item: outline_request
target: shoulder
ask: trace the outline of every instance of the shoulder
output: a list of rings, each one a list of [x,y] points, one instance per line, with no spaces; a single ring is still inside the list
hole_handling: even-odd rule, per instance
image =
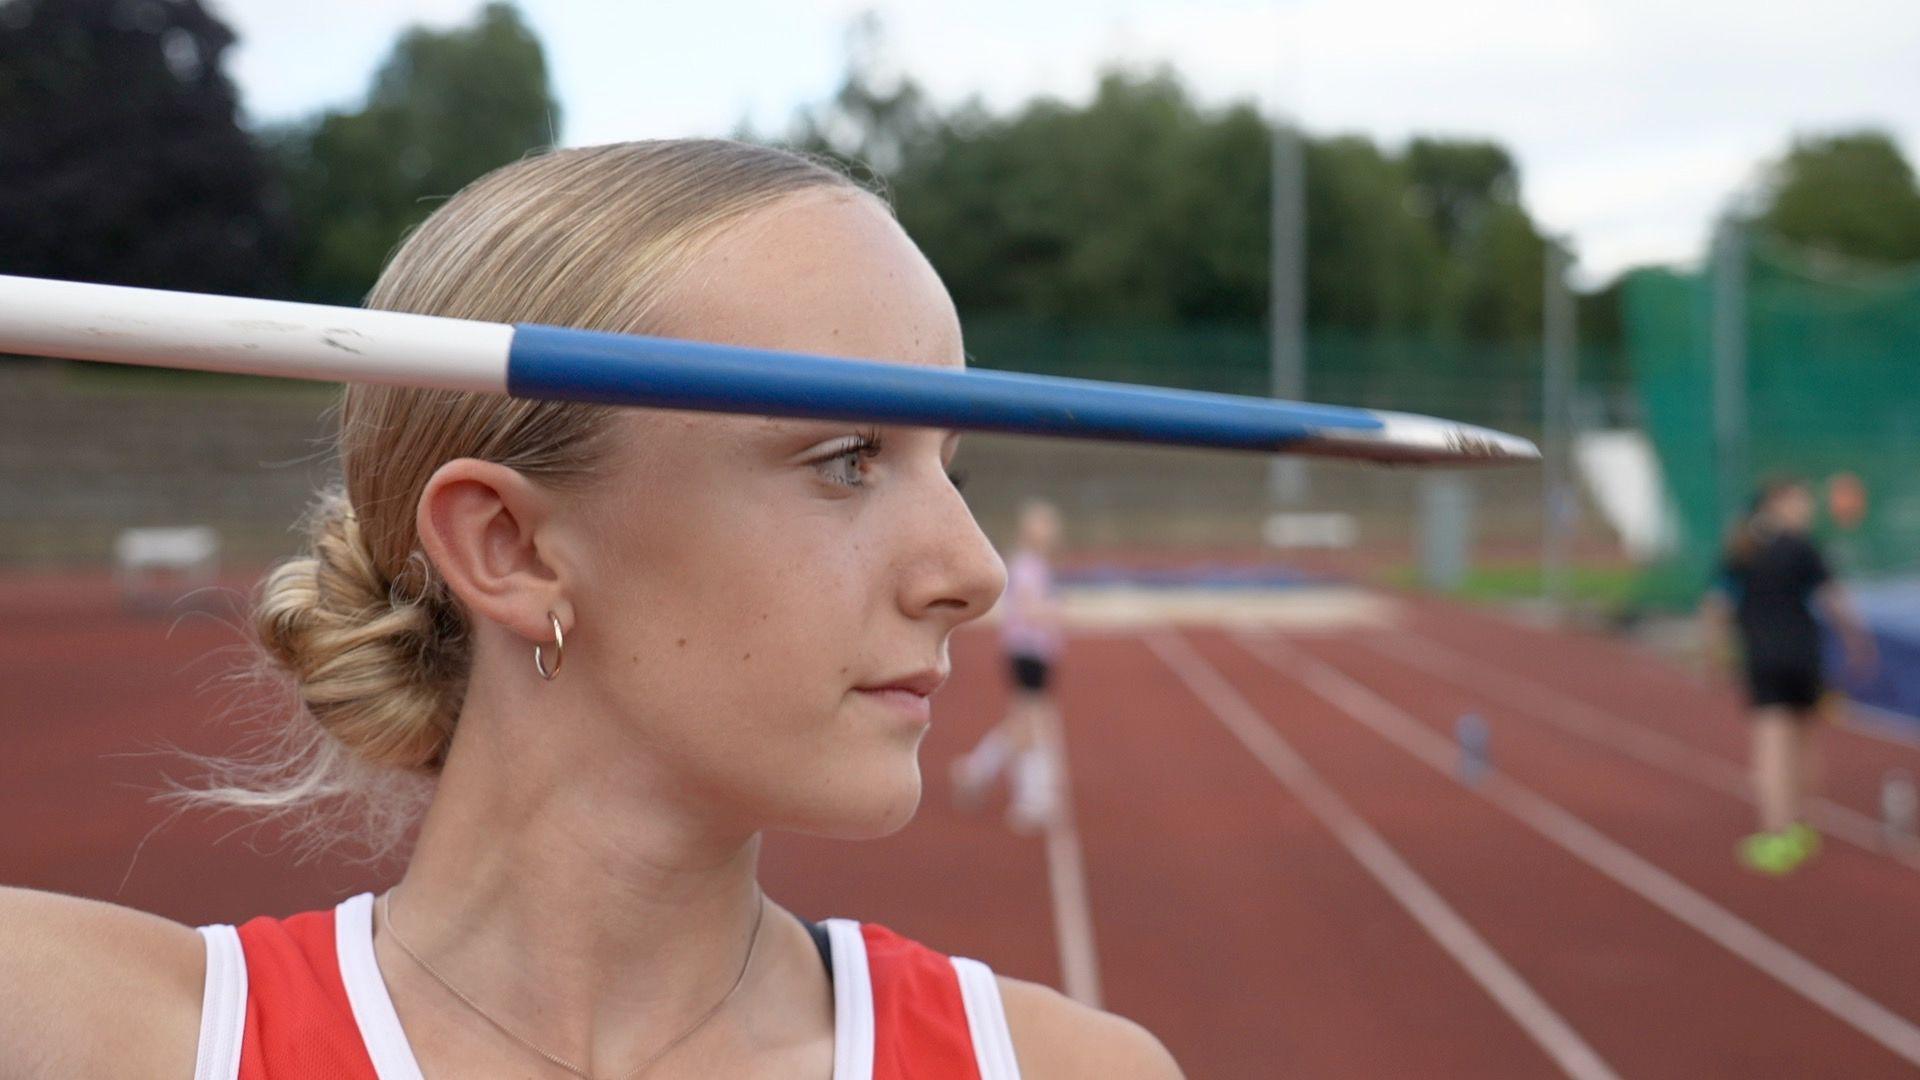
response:
[[[27,1078],[108,1074],[127,1077],[192,1075],[196,1056],[206,947],[196,930],[163,918],[116,905],[26,889],[0,888],[0,1075]]]
[[[1154,1035],[1134,1022],[1081,1004],[1045,986],[997,975],[1003,1003],[1023,1075],[1032,1080],[1047,1080],[1052,1077],[1102,1076],[1106,1080],[1177,1080],[1183,1076],[1172,1056]]]
[[[1771,537],[1768,543],[1769,549],[1782,555],[1793,556],[1800,556],[1811,550],[1813,546],[1811,538],[1800,533],[1782,530]]]

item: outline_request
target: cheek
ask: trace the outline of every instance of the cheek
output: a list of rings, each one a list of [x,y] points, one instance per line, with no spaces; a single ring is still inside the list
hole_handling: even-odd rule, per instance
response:
[[[686,604],[718,639],[758,643],[770,661],[788,653],[803,655],[816,652],[823,644],[845,643],[868,599],[869,585],[858,572],[858,551],[830,538],[810,537],[805,527],[785,527],[772,523],[728,537],[714,537],[683,582]]]
[[[710,708],[766,717],[782,703],[802,715],[827,704],[816,695],[838,695],[850,679],[874,674],[859,667],[878,592],[867,549],[849,536],[845,520],[764,499],[741,499],[724,506],[658,507],[680,513],[672,525],[635,528],[608,560],[606,583],[624,654],[640,684],[630,689],[670,697],[686,707],[697,707],[703,696]]]
[[[909,819],[920,797],[916,750],[920,734],[879,724],[869,704],[848,695],[849,686],[901,661],[877,645],[888,598],[876,548],[851,540],[847,521],[769,512],[767,521],[743,525],[726,517],[683,532],[667,563],[629,574],[631,597],[620,612],[631,637],[618,656],[626,675],[612,691],[618,708],[651,730],[649,742],[702,787],[773,826],[848,837],[884,835]]]

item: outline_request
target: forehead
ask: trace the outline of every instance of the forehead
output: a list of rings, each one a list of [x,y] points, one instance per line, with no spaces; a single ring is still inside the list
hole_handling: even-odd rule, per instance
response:
[[[953,305],[935,271],[883,207],[865,193],[835,190],[800,193],[760,210],[711,239],[690,262],[664,307],[665,316],[653,332],[675,337],[834,356],[940,366],[964,365],[960,328]]]
[[[785,351],[932,366],[962,367],[965,363],[960,326],[951,301],[936,272],[882,205],[871,196],[851,190],[822,190],[792,195],[754,213],[706,241],[686,266],[645,332],[657,335]],[[644,410],[623,415],[628,451],[653,461],[663,454],[689,453],[712,438],[734,443],[801,428],[809,422],[723,414]]]

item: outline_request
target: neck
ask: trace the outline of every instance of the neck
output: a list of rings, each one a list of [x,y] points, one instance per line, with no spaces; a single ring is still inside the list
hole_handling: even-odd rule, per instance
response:
[[[391,904],[392,918],[411,949],[498,1021],[549,1051],[597,1072],[601,1062],[629,1068],[694,1024],[725,995],[743,967],[761,899],[756,879],[758,834],[716,829],[654,794],[662,788],[643,777],[608,778],[564,769],[566,752],[505,744],[505,725],[468,712],[412,857]],[[450,1013],[467,1011],[419,974],[408,982],[435,1009]],[[391,978],[395,964],[409,966],[403,953],[384,951],[381,962]]]

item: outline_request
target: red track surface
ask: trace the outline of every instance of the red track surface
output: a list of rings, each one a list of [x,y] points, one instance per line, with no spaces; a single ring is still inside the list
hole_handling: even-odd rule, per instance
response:
[[[1558,1074],[1554,1061],[1222,724],[1139,634],[1077,638],[1062,680],[1078,821],[1107,1006],[1157,1031],[1193,1077],[1532,1077]],[[1260,656],[1263,640],[1189,629],[1186,643],[1621,1077],[1914,1076],[1920,1068],[1373,730]],[[197,924],[314,908],[383,882],[390,873],[331,861],[303,867],[237,818],[169,817],[147,798],[181,761],[138,752],[166,742],[204,751],[226,747],[233,735],[212,721],[218,695],[195,690],[221,667],[206,654],[235,640],[215,623],[126,617],[95,582],[0,587],[0,881],[108,898]],[[1525,629],[1482,614],[1415,602],[1400,630],[1278,638],[1284,649],[1331,666],[1446,738],[1464,711],[1487,717],[1500,771],[1910,1025],[1920,1024],[1920,871],[1832,839],[1819,860],[1783,882],[1752,877],[1730,859],[1752,811],[1727,793],[1573,735],[1479,690],[1437,679],[1368,644],[1407,634],[1506,669],[1734,764],[1745,753],[1737,703],[1625,645]],[[925,749],[929,795],[917,821],[894,838],[860,845],[775,836],[764,857],[768,890],[797,912],[870,918],[1014,975],[1055,983],[1061,979],[1043,844],[1007,833],[995,815],[961,816],[948,806],[944,766],[993,720],[1004,698],[991,637],[974,630],[955,641],[956,671]],[[1892,764],[1920,772],[1920,751],[1838,730],[1826,738],[1835,801],[1872,814],[1878,778]]]

